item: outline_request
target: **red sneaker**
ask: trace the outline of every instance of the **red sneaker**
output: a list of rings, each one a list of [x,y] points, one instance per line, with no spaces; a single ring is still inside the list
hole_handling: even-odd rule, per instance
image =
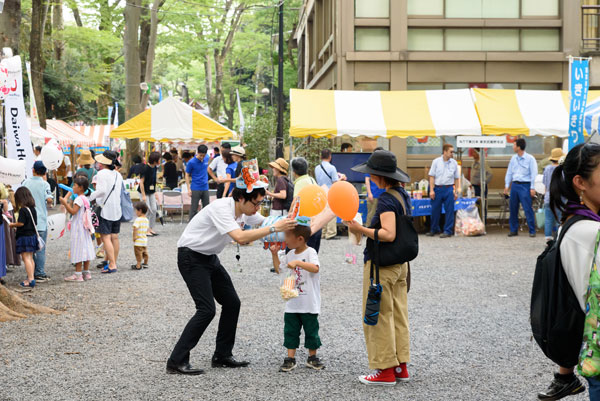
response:
[[[363,376],[359,376],[359,380],[364,384],[369,385],[383,385],[392,386],[396,384],[396,381],[394,373],[394,368],[387,368],[389,369],[378,370],[374,373],[369,375]]]
[[[407,382],[410,380],[410,376],[407,369],[406,363],[401,363],[400,365],[395,368],[394,369],[395,380],[403,382]]]

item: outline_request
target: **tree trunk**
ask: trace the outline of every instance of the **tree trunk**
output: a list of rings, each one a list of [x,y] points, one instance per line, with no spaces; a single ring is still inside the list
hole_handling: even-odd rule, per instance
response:
[[[19,46],[21,18],[21,0],[6,0],[3,11],[0,15],[0,48],[9,47],[13,50],[13,54],[15,55],[19,54]]]
[[[73,0],[67,0],[67,3],[70,9],[72,10],[75,21],[77,26],[79,27],[83,27],[83,26],[79,10],[78,11],[77,3]]]
[[[10,291],[4,286],[0,285],[0,322],[4,322],[27,317],[30,314],[40,314],[44,313],[51,314],[58,314],[59,312],[50,308],[36,305],[24,300],[14,293]]]
[[[155,51],[157,34],[158,18],[158,9],[161,3],[164,3],[164,0],[154,0],[152,7],[151,14],[150,29],[147,49],[145,71],[144,78],[148,85],[151,85],[153,69],[153,65],[155,57]],[[142,96],[142,100],[140,106],[143,111],[148,101],[149,95],[146,91]]]
[[[54,48],[54,55],[56,60],[61,61],[64,50],[64,42],[61,37],[64,28],[63,17],[63,0],[54,0],[53,9],[53,15],[52,20],[54,36],[57,37],[53,40]]]
[[[45,4],[44,0],[32,0],[32,5],[31,28],[29,53],[31,66],[31,74],[32,84],[36,102],[40,125],[44,130],[46,127],[46,114],[43,87],[43,79],[44,63],[42,51],[42,46],[44,27],[44,14]]]
[[[124,12],[125,22],[124,45],[126,85],[125,98],[126,98],[125,119],[128,120],[140,113],[140,74],[141,70],[140,65],[139,42],[138,35],[140,24],[141,4],[141,0],[129,0],[126,4]],[[125,168],[129,168],[133,156],[140,154],[140,145],[138,139],[131,139],[127,141],[127,151],[125,163]]]

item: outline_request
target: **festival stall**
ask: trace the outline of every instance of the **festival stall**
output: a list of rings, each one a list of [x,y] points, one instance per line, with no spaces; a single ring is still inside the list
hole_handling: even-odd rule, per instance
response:
[[[68,147],[72,145],[80,147],[86,147],[93,146],[93,141],[89,138],[83,135],[73,127],[61,120],[46,120],[46,130],[52,134],[63,147]]]
[[[191,142],[212,141],[233,138],[235,133],[212,119],[206,116],[184,103],[179,101],[173,97],[169,97],[156,105],[148,109],[111,131],[110,137],[122,139],[137,139],[141,141],[160,142]]]
[[[77,130],[80,134],[90,139],[93,143],[93,147],[108,147],[110,140],[110,133],[113,128],[113,125],[82,125],[72,127]]]

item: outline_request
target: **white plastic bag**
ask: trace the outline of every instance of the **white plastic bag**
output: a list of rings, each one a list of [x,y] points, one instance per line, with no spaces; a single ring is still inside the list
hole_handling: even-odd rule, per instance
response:
[[[480,218],[478,210],[476,205],[473,204],[465,209],[458,210],[456,214],[455,234],[458,236],[477,236],[485,234],[485,226]]]

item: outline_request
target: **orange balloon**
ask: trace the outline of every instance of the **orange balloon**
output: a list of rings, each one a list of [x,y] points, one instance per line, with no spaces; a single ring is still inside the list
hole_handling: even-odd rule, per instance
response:
[[[350,221],[354,219],[358,211],[359,205],[359,198],[357,190],[353,185],[346,181],[337,181],[330,187],[328,194],[328,203],[330,208],[336,216],[346,221]]]
[[[299,203],[300,204],[299,211],[300,216],[312,217],[322,212],[327,204],[327,196],[325,190],[314,183],[305,187],[298,193]]]

